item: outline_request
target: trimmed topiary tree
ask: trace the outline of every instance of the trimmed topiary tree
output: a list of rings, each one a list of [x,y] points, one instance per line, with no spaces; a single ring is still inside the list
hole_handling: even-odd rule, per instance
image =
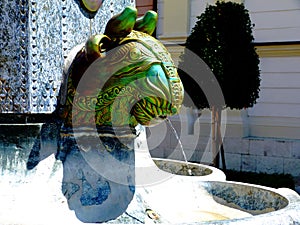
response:
[[[212,125],[217,127],[212,127],[213,153],[217,156],[218,149],[223,147],[221,143],[220,120],[221,122],[221,110],[227,107],[234,109],[241,109],[254,106],[259,95],[260,78],[259,65],[259,58],[254,48],[252,30],[254,25],[251,22],[249,14],[243,4],[219,1],[214,5],[210,5],[206,7],[205,12],[200,15],[196,24],[186,42],[186,49],[180,58],[179,68],[184,68],[189,63],[188,50],[194,52],[206,63],[213,73],[221,88],[225,101],[221,103],[217,101],[212,105],[209,104],[204,92],[200,87],[199,81],[202,82],[201,77],[201,69],[196,73],[197,79],[179,69],[179,74],[187,93],[193,101],[193,104],[185,99],[184,105],[194,107],[195,105],[198,109],[209,108],[212,112]],[[214,164],[218,164],[218,157],[215,157]],[[225,160],[222,165],[225,166]]]

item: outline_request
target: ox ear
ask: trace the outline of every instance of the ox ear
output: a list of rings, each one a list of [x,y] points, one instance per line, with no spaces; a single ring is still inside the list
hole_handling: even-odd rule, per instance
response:
[[[108,21],[104,34],[111,38],[113,41],[124,38],[125,37],[129,34],[130,34],[133,29],[137,16],[137,9],[133,7],[127,6],[121,13],[114,16]]]
[[[111,39],[108,36],[100,34],[98,35],[94,35],[90,37],[87,41],[85,45],[85,52],[88,59],[89,60],[93,61],[98,58],[102,58],[105,56],[105,52],[109,49],[111,43]]]
[[[156,27],[157,23],[158,17],[157,13],[151,10],[149,10],[145,15],[137,19],[134,28],[134,30],[140,31],[148,34],[151,35],[154,31]]]

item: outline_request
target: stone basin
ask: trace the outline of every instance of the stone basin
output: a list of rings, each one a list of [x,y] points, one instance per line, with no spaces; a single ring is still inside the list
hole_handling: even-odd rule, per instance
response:
[[[298,194],[291,189],[283,188],[277,189],[256,185],[244,183],[226,181],[224,173],[220,170],[206,165],[176,160],[157,158],[151,159],[143,133],[140,137],[139,148],[136,148],[136,183],[137,187],[133,200],[129,205],[125,213],[115,220],[107,223],[136,223],[140,222],[145,223],[195,224],[270,224],[274,225],[295,224],[300,224],[300,198]],[[153,169],[147,174],[137,172],[142,170],[144,166]],[[160,177],[161,181],[153,182],[151,176],[156,178]],[[193,176],[188,175],[187,168],[191,169]]]
[[[108,223],[124,222],[130,220],[128,214],[132,218],[138,218],[138,220],[146,223],[150,221],[157,223],[186,224],[266,224],[279,225],[300,223],[300,198],[298,194],[290,189],[284,188],[277,189],[256,185],[236,182],[209,180],[205,181],[199,176],[192,176],[174,175],[170,179],[158,184],[138,187],[133,200],[126,211],[127,215],[123,215],[116,220]],[[164,165],[168,165],[168,160],[162,159]],[[151,211],[152,219],[146,213]],[[175,163],[172,159],[169,164]],[[131,220],[131,224],[137,221]],[[145,212],[145,216],[142,212]]]

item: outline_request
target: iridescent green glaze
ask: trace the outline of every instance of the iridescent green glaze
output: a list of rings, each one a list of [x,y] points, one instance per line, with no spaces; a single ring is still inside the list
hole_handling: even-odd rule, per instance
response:
[[[92,37],[87,41],[85,46],[78,52],[69,69],[67,83],[68,81],[67,97],[61,115],[65,121],[65,125],[77,125],[94,124],[101,126],[128,126],[133,127],[139,124],[147,126],[151,126],[161,122],[167,117],[178,113],[182,104],[183,96],[183,87],[172,59],[166,48],[156,39],[148,34],[153,33],[157,19],[157,14],[152,11],[148,12],[144,17],[136,19],[137,10],[131,7],[127,7],[122,13],[113,17],[108,23],[104,35],[96,35]],[[89,69],[96,65],[96,72],[88,79],[84,79],[80,80],[83,75],[89,73]],[[77,88],[79,80],[84,89]],[[138,21],[134,23],[131,21]]]
[[[126,7],[121,13],[114,16],[108,21],[104,34],[108,36],[117,42],[118,40],[123,38],[127,36],[133,29],[136,22],[137,16],[137,9],[132,7]]]
[[[134,26],[134,30],[138,30],[138,31],[146,33],[150,35],[152,35],[156,27],[157,22],[158,18],[158,16],[156,12],[149,10],[151,11],[146,12],[146,13],[144,16],[137,19],[135,24]]]

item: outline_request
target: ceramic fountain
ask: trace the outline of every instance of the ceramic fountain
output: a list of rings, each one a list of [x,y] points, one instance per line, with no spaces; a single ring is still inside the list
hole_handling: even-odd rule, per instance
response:
[[[183,88],[170,54],[160,42],[151,36],[157,21],[157,14],[151,10],[138,19],[133,1],[95,1],[87,0],[42,2],[30,0],[12,4],[6,0],[1,3],[1,21],[12,19],[12,24],[16,29],[9,30],[2,22],[5,31],[0,37],[5,44],[0,55],[3,65],[0,83],[1,113],[25,114],[25,124],[2,124],[0,132],[1,140],[0,221],[2,225],[15,224],[21,225],[48,224],[131,224],[156,223],[189,224],[300,224],[299,208],[300,197],[290,189],[276,189],[248,184],[227,181],[223,172],[210,166],[175,160],[151,158],[147,144],[145,126],[154,126],[179,113],[183,97]],[[51,119],[37,123],[28,123],[30,113],[51,113]],[[7,13],[15,7],[21,14]],[[56,24],[48,20],[48,16],[61,22]],[[20,37],[17,45],[9,37]],[[16,72],[13,80],[11,70]]]

